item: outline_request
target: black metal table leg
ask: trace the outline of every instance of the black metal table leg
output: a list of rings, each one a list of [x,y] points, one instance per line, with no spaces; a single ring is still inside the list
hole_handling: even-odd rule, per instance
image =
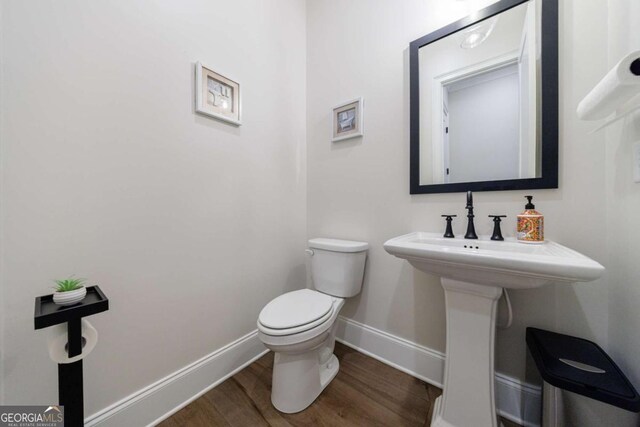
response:
[[[84,423],[83,390],[83,367],[82,360],[67,364],[58,364],[59,403],[64,406],[65,426],[70,427],[82,427]],[[68,322],[68,338],[67,351],[70,357],[74,357],[82,353],[81,318],[73,319]]]
[[[73,363],[67,364],[58,364],[58,381],[59,403],[64,407],[65,427],[82,427],[84,423],[83,388],[83,366],[82,359]]]

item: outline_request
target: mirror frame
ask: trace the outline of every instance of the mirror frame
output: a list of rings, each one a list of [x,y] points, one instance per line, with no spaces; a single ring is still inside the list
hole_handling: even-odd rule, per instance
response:
[[[470,15],[411,42],[409,49],[410,83],[410,194],[441,193],[476,191],[493,191],[558,188],[558,125],[559,121],[558,94],[558,0],[541,0],[541,65],[540,69],[541,101],[540,115],[541,149],[542,154],[541,167],[542,176],[537,178],[523,178],[504,180],[451,183],[420,185],[420,128],[419,49],[427,45],[524,3],[530,0],[501,0]]]

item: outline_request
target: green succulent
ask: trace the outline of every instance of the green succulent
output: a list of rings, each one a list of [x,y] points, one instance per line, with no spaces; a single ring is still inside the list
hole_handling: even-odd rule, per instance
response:
[[[57,286],[53,288],[58,292],[66,292],[75,290],[80,288],[84,286],[86,279],[69,277],[71,278],[60,280],[54,280]]]

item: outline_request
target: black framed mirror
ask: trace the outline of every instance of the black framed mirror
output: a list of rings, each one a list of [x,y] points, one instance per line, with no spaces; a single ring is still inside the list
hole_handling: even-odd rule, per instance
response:
[[[558,188],[558,0],[501,0],[486,8],[411,42],[409,50],[410,59],[410,194]]]

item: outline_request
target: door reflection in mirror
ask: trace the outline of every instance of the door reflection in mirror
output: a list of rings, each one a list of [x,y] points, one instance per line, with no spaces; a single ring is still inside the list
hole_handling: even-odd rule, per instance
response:
[[[539,52],[538,30],[540,22],[539,0],[532,0],[456,33],[419,48],[420,111],[420,185],[533,178],[541,176],[541,160],[538,104],[539,78],[538,72]]]

